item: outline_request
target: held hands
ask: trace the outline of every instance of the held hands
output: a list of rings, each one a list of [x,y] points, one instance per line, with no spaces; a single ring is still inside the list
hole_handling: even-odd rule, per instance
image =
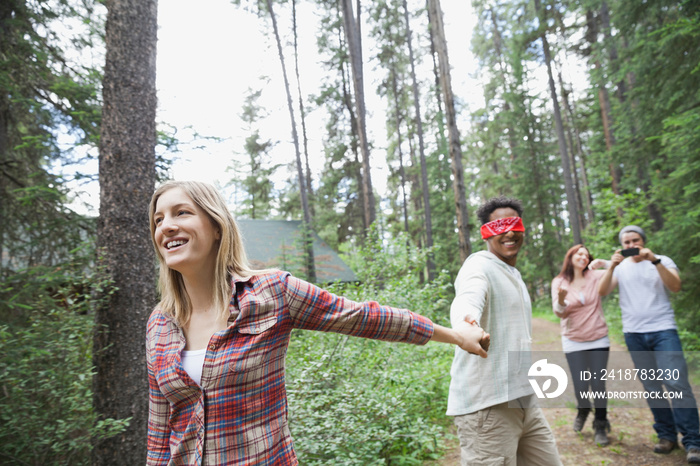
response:
[[[457,328],[454,329],[459,339],[458,346],[463,350],[476,355],[486,358],[488,349],[490,345],[490,335],[480,328],[475,321],[467,316],[464,323]]]

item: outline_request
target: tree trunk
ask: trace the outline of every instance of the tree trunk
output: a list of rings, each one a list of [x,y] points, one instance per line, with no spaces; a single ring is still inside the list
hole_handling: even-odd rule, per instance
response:
[[[10,163],[9,157],[8,114],[7,110],[8,106],[5,96],[0,96],[0,199],[3,199],[0,203],[0,278],[4,278],[4,253],[5,233],[7,222],[7,215],[8,211],[7,207],[9,196],[9,185],[7,177],[5,173],[6,168]]]
[[[458,229],[460,257],[462,262],[471,254],[471,246],[469,235],[468,217],[464,179],[464,171],[462,163],[462,156],[460,136],[456,121],[456,114],[451,82],[450,68],[445,37],[442,13],[439,0],[429,0],[429,7],[430,22],[435,42],[436,51],[439,59],[440,81],[444,99],[449,139],[449,150],[453,180],[453,187],[455,199],[457,227]]]
[[[616,74],[619,69],[618,56],[617,48],[612,38],[611,31],[610,16],[608,6],[606,1],[602,1],[600,10],[601,26],[604,37],[605,48],[608,50],[610,62],[613,74]],[[616,92],[620,102],[625,102],[627,92],[625,80],[621,79],[618,83]]]
[[[372,187],[370,167],[370,156],[366,128],[366,114],[364,94],[364,84],[359,20],[360,10],[358,0],[358,19],[355,18],[352,5],[350,0],[342,0],[344,27],[347,39],[355,94],[355,101],[358,136],[362,155],[364,211],[367,226],[371,225],[376,219],[375,201]]]
[[[301,157],[300,148],[290,88],[284,57],[283,50],[276,19],[273,8],[273,4],[271,0],[266,0],[268,10],[272,23],[282,70],[292,131],[292,135],[295,151],[299,186],[303,212],[303,221],[304,227],[302,233],[304,237],[305,261],[307,275],[307,279],[311,282],[316,282],[316,277],[315,262],[311,229],[311,218]]]
[[[597,57],[593,63],[598,75],[598,96],[601,112],[601,116],[606,146],[610,159],[609,167],[611,179],[611,190],[616,195],[620,195],[620,189],[619,187],[622,175],[622,171],[620,165],[613,160],[612,149],[615,144],[615,139],[612,121],[611,111],[610,96],[602,76],[602,67],[599,59]],[[610,39],[610,24],[609,15],[606,1],[601,3],[600,15],[601,27],[604,31],[605,43],[610,49],[609,54],[611,59],[617,59],[617,51]],[[598,32],[598,24],[593,14],[587,12],[589,30],[587,37],[592,49],[595,42],[597,42]],[[622,209],[618,207],[617,212],[618,221],[622,219],[623,213]]]
[[[435,100],[437,107],[437,114],[436,118],[438,127],[437,131],[436,140],[439,152],[448,155],[447,142],[445,135],[443,118],[444,112],[442,106],[442,100],[440,80],[440,72],[437,57],[437,53],[435,43],[435,38],[433,28],[429,28],[430,42],[430,50],[433,66],[432,66],[434,78]],[[430,0],[426,0],[426,9],[430,15]]]
[[[415,69],[415,61],[414,57],[407,1],[403,0],[403,4],[405,25],[405,35],[409,53],[409,57],[415,113],[416,130],[419,146],[419,157],[420,161],[423,190],[425,225],[426,237],[426,248],[433,248],[432,218],[430,204],[430,196],[425,155],[425,149],[424,138],[420,105],[420,98]],[[427,262],[428,280],[432,282],[435,277],[435,273],[434,254],[431,249],[428,255]]]
[[[310,199],[309,206],[310,214],[313,219],[314,213],[313,190],[311,180],[311,173],[309,161],[308,141],[306,123],[306,116],[304,103],[302,95],[300,77],[298,58],[298,40],[296,14],[296,0],[292,0],[294,44],[295,71],[299,101],[300,114],[305,163],[305,170],[306,174],[305,179],[307,192]]]
[[[399,171],[402,196],[402,210],[404,221],[404,229],[407,235],[409,234],[408,212],[406,190],[406,180],[403,160],[402,145],[403,141],[401,131],[401,126],[400,101],[398,95],[398,87],[396,73],[392,68],[391,72],[393,96],[394,98],[395,119],[397,138],[397,149],[399,161]]]
[[[343,81],[343,101],[344,105],[347,110],[350,117],[351,131],[351,135],[350,148],[355,162],[353,166],[358,168],[355,173],[355,178],[357,185],[360,189],[358,194],[360,199],[360,205],[365,206],[364,197],[364,191],[362,188],[364,184],[361,168],[361,164],[359,161],[358,134],[357,125],[358,121],[356,117],[348,84],[349,77],[345,76],[347,72],[344,65],[341,62],[341,73]],[[362,218],[364,230],[369,228],[367,216],[363,214]]]
[[[564,132],[562,120],[551,64],[551,56],[548,42],[546,38],[546,31],[542,30],[541,37],[544,57],[547,70],[549,87],[553,105],[555,122],[560,155],[561,159],[566,193],[569,216],[569,220],[575,243],[577,244],[582,242],[581,230],[579,222],[579,215],[577,206],[576,195],[572,181],[571,170]],[[540,20],[541,25],[547,24],[542,10],[540,0],[535,0],[535,4]]]
[[[574,134],[578,135],[575,125],[575,118],[569,100],[569,93],[564,84],[561,72],[559,72],[558,77],[565,113],[563,119],[566,123],[566,135],[568,143],[571,169],[577,204],[577,210],[579,214],[579,223],[582,230],[586,228],[586,219],[584,216],[584,210],[581,184],[579,179],[576,161],[576,157],[579,147],[575,139]]]
[[[145,463],[148,408],[148,390],[144,340],[147,319],[156,302],[154,274],[155,257],[151,243],[146,208],[152,195],[155,183],[156,105],[156,85],[157,2],[153,0],[107,0],[106,59],[103,84],[103,106],[99,155],[100,211],[98,226],[98,246],[108,273],[117,289],[97,312],[93,359],[97,371],[93,384],[95,409],[101,418],[131,419],[127,430],[118,436],[95,444],[92,454],[92,465],[141,464]]]

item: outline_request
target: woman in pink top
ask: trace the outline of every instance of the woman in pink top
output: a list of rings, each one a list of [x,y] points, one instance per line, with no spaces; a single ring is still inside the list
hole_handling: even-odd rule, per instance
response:
[[[551,288],[554,313],[561,318],[562,346],[568,361],[578,405],[578,412],[573,425],[574,431],[580,432],[592,407],[589,399],[580,396],[581,392],[595,391],[605,392],[605,381],[591,377],[587,380],[582,380],[581,373],[587,371],[600,374],[607,365],[610,345],[607,326],[604,318],[600,295],[598,293],[598,284],[604,272],[595,269],[604,265],[606,261],[594,260],[587,248],[579,244],[569,249],[565,256],[560,274],[554,278]],[[607,399],[595,399],[595,419],[593,423],[596,445],[605,446],[609,444],[607,433],[611,429],[607,417]]]

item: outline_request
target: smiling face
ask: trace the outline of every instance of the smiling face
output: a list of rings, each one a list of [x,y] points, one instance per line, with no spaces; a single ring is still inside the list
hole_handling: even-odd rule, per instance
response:
[[[185,276],[193,274],[209,274],[213,273],[217,255],[220,233],[210,218],[186,193],[183,189],[177,187],[165,191],[157,200],[153,216],[154,230],[154,239],[159,253],[168,267],[179,272]]]
[[[488,249],[492,253],[500,259],[511,266],[515,266],[517,259],[517,255],[523,243],[524,233],[522,232],[509,231],[503,234],[491,237],[486,240]],[[502,218],[513,217],[519,217],[517,211],[509,207],[495,209],[491,214],[488,221],[498,220]]]
[[[584,247],[580,247],[571,257],[571,261],[573,268],[581,271],[585,270],[590,262],[590,256],[589,251]]]

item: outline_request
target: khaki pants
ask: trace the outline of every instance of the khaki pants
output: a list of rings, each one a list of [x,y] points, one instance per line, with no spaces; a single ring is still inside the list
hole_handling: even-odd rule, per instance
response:
[[[497,405],[469,414],[456,416],[454,421],[458,429],[461,449],[461,466],[561,466],[555,440],[541,409],[536,404],[533,395]],[[524,406],[534,406],[529,409]],[[520,407],[508,407],[517,405]]]

